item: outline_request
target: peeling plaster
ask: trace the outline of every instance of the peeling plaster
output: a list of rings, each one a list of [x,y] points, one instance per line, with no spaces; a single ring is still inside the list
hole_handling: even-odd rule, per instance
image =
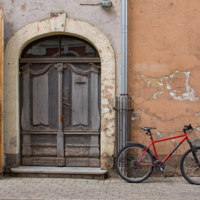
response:
[[[143,111],[139,109],[140,110],[134,111],[132,112],[132,116],[131,120],[133,120],[134,122],[134,120],[139,118],[139,114]]]
[[[110,112],[110,109],[109,108],[105,108],[104,111],[105,113]]]
[[[168,84],[165,85],[167,85],[166,88],[170,90],[171,88],[172,87]]]
[[[157,95],[160,95],[164,92],[160,91],[162,92],[157,92],[153,94],[151,98],[153,99],[157,99]]]
[[[151,98],[153,99],[157,99],[157,95],[161,95],[163,93],[164,89],[165,88],[169,90],[170,90],[169,93],[173,98],[173,99],[182,101],[185,100],[189,100],[193,102],[200,100],[198,99],[200,98],[196,96],[196,92],[195,91],[189,84],[190,71],[182,72],[177,70],[168,76],[163,76],[156,79],[154,78],[150,78],[143,75],[137,75],[137,79],[144,79],[147,83],[147,87],[151,86],[156,87],[160,87],[161,90],[153,94]],[[186,91],[180,95],[177,95],[177,92],[181,92],[177,90],[172,90],[171,83],[172,85],[173,79],[181,77],[182,77],[185,76],[186,78],[185,84],[184,84]],[[165,80],[165,82],[162,81]]]
[[[101,104],[104,105],[108,105],[108,100],[103,98],[101,100]]]
[[[196,130],[200,132],[200,126],[198,126],[197,128],[196,126]]]
[[[176,100],[189,100],[195,102],[193,101],[198,101],[199,99],[200,98],[196,97],[195,92],[195,90],[189,86],[188,82],[189,78],[190,72],[182,72],[185,74],[186,78],[185,86],[186,88],[186,93],[181,94],[183,95],[176,96],[176,90],[170,92],[170,95]]]
[[[200,116],[200,112],[197,112],[196,114],[195,112],[195,116]]]

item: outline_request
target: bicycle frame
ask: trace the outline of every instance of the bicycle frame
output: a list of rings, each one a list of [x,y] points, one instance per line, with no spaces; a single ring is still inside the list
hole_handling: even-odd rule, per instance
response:
[[[151,134],[151,131],[150,133],[151,139],[151,143],[149,145],[142,153],[137,159],[138,162],[139,160],[150,147],[152,144],[153,146],[153,147],[156,159],[159,160],[157,152],[155,145],[155,143],[164,141],[177,138],[182,137],[184,137],[181,140],[168,155],[163,159],[162,163],[165,163],[166,161],[174,152],[185,140],[189,140],[187,133],[182,134],[177,136],[174,136],[162,139],[154,140]],[[155,165],[141,163],[137,163],[137,165],[148,166],[153,166]]]

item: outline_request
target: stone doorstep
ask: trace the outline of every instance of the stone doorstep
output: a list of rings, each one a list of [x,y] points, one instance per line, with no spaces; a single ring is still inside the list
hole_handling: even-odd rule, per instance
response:
[[[104,179],[107,172],[107,170],[101,170],[100,168],[82,167],[57,167],[31,166],[22,166],[15,168],[11,168],[11,172],[13,175],[17,175],[19,177],[23,176],[24,177],[29,177],[35,175],[37,175],[34,177],[41,177],[41,174],[42,176],[47,178],[50,177],[58,177],[63,178],[67,177],[72,178],[76,178],[91,179]]]

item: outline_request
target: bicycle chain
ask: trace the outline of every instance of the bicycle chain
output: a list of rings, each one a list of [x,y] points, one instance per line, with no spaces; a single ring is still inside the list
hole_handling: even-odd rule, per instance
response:
[[[156,162],[155,160],[154,166],[156,170],[157,171],[161,171],[161,167],[164,171],[165,165],[165,164],[158,160]]]

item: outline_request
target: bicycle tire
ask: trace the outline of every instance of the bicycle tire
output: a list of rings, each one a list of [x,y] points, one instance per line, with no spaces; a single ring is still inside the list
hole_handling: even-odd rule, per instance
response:
[[[128,145],[121,149],[118,153],[115,160],[115,167],[120,177],[128,182],[134,183],[138,183],[143,181],[147,179],[151,174],[154,168],[154,166],[145,166],[135,165],[134,162],[138,157],[143,152],[146,147],[143,145],[139,143],[135,143],[135,144]],[[154,159],[152,155],[149,150],[147,150],[144,155],[140,158],[139,162],[146,163],[153,165],[154,161]]]
[[[181,172],[184,178],[189,182],[193,184],[200,185],[200,167],[195,161],[195,159],[192,152],[192,149],[190,149],[186,151],[181,160],[180,165]],[[200,163],[200,146],[197,146],[196,149],[197,151],[195,152],[198,160],[199,160]]]

